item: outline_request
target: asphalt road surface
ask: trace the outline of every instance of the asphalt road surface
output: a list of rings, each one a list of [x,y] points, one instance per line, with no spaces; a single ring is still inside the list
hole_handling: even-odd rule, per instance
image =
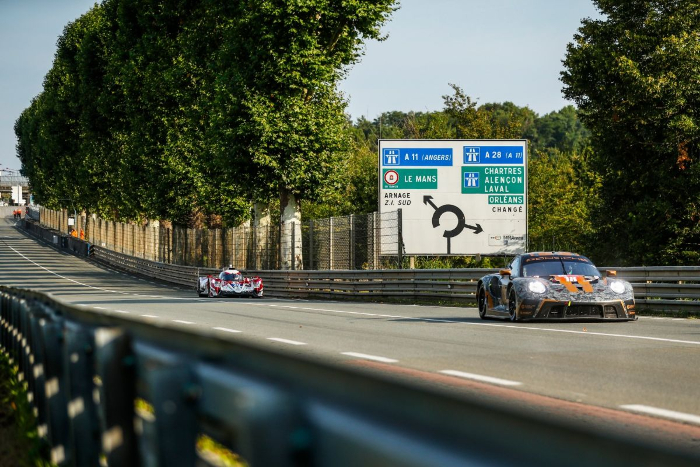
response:
[[[659,443],[696,454],[700,451],[700,320],[644,317],[635,322],[611,323],[516,323],[480,320],[476,308],[400,305],[322,300],[262,299],[220,299],[198,298],[193,289],[168,286],[116,272],[54,249],[17,229],[10,210],[9,217],[0,219],[0,284],[43,291],[64,302],[91,309],[98,313],[111,313],[164,326],[210,329],[228,338],[278,348],[292,355],[314,355],[339,365],[348,365],[456,393],[477,400],[487,400],[540,416],[562,418],[603,432],[621,431],[650,443]]]

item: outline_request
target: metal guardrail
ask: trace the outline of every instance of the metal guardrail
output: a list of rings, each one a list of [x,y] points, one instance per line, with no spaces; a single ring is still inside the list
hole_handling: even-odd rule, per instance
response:
[[[698,465],[700,457],[630,437],[623,432],[611,434],[541,418],[484,402],[477,403],[440,390],[370,374],[348,367],[338,367],[307,357],[287,355],[238,341],[225,340],[209,331],[156,326],[114,314],[68,306],[40,293],[0,287],[0,347],[19,371],[37,415],[40,434],[49,443],[52,461],[61,466],[215,466],[222,457],[255,466],[455,466],[476,465],[605,466]]]
[[[266,294],[273,296],[307,298],[337,298],[380,299],[388,298],[427,301],[433,300],[450,301],[458,303],[476,303],[476,286],[479,279],[486,274],[496,272],[496,269],[441,269],[437,270],[399,269],[393,270],[331,270],[313,271],[247,270],[246,274],[263,277]],[[634,288],[638,309],[671,312],[682,311],[700,315],[700,266],[660,266],[655,267],[602,267],[602,271],[613,269],[617,271],[619,278],[630,281]],[[103,247],[91,246],[92,258],[96,261],[128,272],[153,278],[194,289],[198,275],[219,273],[217,269],[182,266],[151,261],[112,251]],[[26,229],[35,235],[55,244],[62,234],[26,220]],[[74,252],[87,251],[87,243],[69,236],[64,246]]]

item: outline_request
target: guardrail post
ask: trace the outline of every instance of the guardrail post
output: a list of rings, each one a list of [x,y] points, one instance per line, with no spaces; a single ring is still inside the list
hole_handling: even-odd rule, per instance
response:
[[[131,349],[131,343],[128,335],[124,330],[113,328],[100,328],[95,331],[95,355],[99,401],[100,420],[102,437],[102,450],[106,457],[107,465],[125,466],[130,465],[139,465],[137,458],[137,448],[134,430],[134,403],[135,399],[134,358]]]
[[[147,354],[144,359],[143,373],[138,376],[145,382],[146,394],[137,394],[152,404],[155,420],[143,420],[144,425],[151,424],[154,431],[144,426],[141,444],[150,455],[155,457],[157,466],[173,466],[177,465],[190,466],[196,463],[196,452],[195,448],[197,431],[196,402],[199,391],[195,383],[192,372],[187,364],[174,360],[172,355],[165,357],[169,362],[159,361],[159,358],[150,359]]]
[[[46,398],[47,430],[48,439],[51,446],[51,461],[56,464],[65,465],[72,461],[72,451],[69,444],[68,419],[66,392],[67,392],[67,380],[65,376],[62,356],[63,352],[63,337],[62,320],[52,313],[47,313],[39,323],[39,328],[43,342],[43,371],[45,379],[44,388],[38,387],[39,391],[44,390]]]
[[[96,388],[93,381],[93,371],[94,365],[93,356],[94,343],[92,330],[86,326],[73,322],[66,322],[64,333],[65,337],[64,363],[66,369],[68,412],[71,430],[71,450],[74,454],[75,465],[99,465],[100,444],[99,431],[99,425],[93,395]]]

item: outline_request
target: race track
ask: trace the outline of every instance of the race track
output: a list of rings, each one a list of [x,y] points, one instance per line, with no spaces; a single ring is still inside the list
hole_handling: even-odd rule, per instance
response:
[[[516,323],[479,320],[477,310],[454,307],[400,305],[321,300],[253,299],[218,299],[198,298],[193,290],[163,285],[112,271],[43,244],[16,228],[11,215],[0,220],[0,284],[43,291],[64,302],[159,325],[210,329],[228,338],[277,348],[294,355],[311,355],[339,365],[351,365],[399,379],[409,379],[451,391],[476,400],[486,399],[544,417],[562,417],[604,431],[623,430],[645,442],[661,443],[697,453],[700,446],[700,320],[642,317],[636,322],[608,323]]]

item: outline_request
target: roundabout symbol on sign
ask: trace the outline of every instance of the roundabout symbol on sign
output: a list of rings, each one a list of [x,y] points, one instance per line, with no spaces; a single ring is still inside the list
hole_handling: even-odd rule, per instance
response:
[[[389,185],[394,185],[398,182],[399,178],[399,173],[394,170],[389,170],[385,172],[384,177],[384,181]]]
[[[458,235],[466,228],[473,230],[475,235],[484,231],[478,222],[475,227],[466,223],[465,215],[457,206],[446,204],[439,207],[432,202],[432,196],[425,195],[424,198],[424,204],[428,205],[429,204],[435,211],[432,217],[432,224],[434,229],[440,225],[440,217],[447,212],[454,214],[457,218],[457,224],[455,228],[451,230],[445,230],[443,234],[447,241],[447,254],[451,254],[451,243],[450,239]]]

